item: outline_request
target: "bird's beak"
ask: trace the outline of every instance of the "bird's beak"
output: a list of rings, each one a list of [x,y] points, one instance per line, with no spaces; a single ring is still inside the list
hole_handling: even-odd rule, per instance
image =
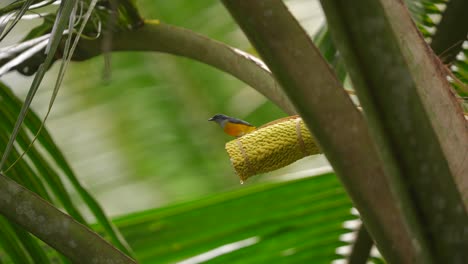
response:
[[[214,120],[213,116],[212,118],[208,119],[208,121],[214,121]]]

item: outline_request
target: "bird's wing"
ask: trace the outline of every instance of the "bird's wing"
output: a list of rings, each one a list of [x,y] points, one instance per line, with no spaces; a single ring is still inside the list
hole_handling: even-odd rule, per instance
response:
[[[249,126],[253,126],[252,127],[254,126],[249,123],[245,121],[238,119],[230,117],[228,117],[229,122],[237,124],[241,124]]]

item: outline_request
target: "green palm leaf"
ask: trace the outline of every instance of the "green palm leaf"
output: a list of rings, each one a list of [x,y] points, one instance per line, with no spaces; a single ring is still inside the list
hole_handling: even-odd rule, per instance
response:
[[[74,203],[70,197],[70,191],[65,189],[65,185],[59,174],[64,173],[67,180],[79,194],[96,218],[106,229],[106,234],[109,235],[113,242],[124,250],[127,247],[124,241],[105,215],[102,209],[92,196],[83,187],[77,178],[47,131],[43,130],[38,136],[38,142],[48,155],[44,159],[44,154],[40,153],[36,147],[31,147],[28,157],[31,161],[34,167],[27,170],[31,172],[38,171],[40,175],[33,175],[36,173],[29,173],[25,175],[31,175],[28,181],[24,181],[25,184],[48,200],[51,200],[43,185],[42,181],[47,181],[48,189],[53,192],[56,198],[65,209],[77,220],[85,224],[86,222]],[[19,111],[22,103],[12,94],[6,86],[0,83],[0,98],[2,98],[4,103],[4,107],[0,108],[0,115],[4,121],[0,123],[2,130],[0,135],[5,139],[9,132],[13,129],[14,117]],[[36,135],[41,127],[41,121],[36,115],[30,112],[26,117],[25,125],[29,130],[22,130],[18,137],[17,141],[22,150],[27,149],[31,143],[31,139],[29,135]],[[12,175],[23,175],[25,169],[13,167]],[[29,167],[27,162],[20,162],[22,167]],[[60,168],[61,172],[59,172],[55,169],[56,165]],[[16,153],[14,161],[20,155]],[[48,160],[53,159],[52,165]],[[2,142],[6,144],[6,140]]]
[[[196,256],[210,263],[290,263],[301,262],[327,263],[344,257],[335,253],[335,248],[349,244],[340,241],[340,235],[352,231],[343,227],[343,222],[358,219],[350,213],[351,203],[334,174],[326,174],[315,177],[286,182],[265,184],[164,208],[146,211],[117,218],[115,222],[129,242],[134,246],[137,259],[143,263],[173,263],[178,262],[195,263]],[[232,246],[231,250],[223,251],[222,246]]]

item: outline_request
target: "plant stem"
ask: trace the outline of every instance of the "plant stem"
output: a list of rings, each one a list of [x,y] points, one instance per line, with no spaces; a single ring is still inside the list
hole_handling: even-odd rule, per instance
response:
[[[121,31],[112,33],[112,42],[108,42],[107,34],[95,40],[81,39],[74,53],[72,60],[77,61],[83,61],[103,54],[112,51],[143,51],[162,52],[185,57],[205,63],[225,72],[230,74],[254,88],[277,105],[286,113],[293,116],[297,113],[293,106],[271,74],[271,73],[264,63],[254,56],[220,42],[211,39],[207,37],[186,29],[162,23],[156,20],[146,20],[143,26],[134,29]],[[17,70],[21,72],[21,68],[37,69],[39,65],[43,62],[43,56],[39,55],[31,58],[19,65]],[[3,59],[0,66],[10,60]]]
[[[357,236],[355,241],[353,245],[351,253],[348,259],[348,264],[366,264],[369,258],[371,249],[373,244],[373,243],[372,239],[370,235],[363,224],[362,224],[357,232]]]
[[[278,0],[239,1],[225,0],[223,2],[272,71],[275,77],[285,90],[305,121],[346,188],[368,229],[387,261],[391,263],[411,263],[418,251],[412,244],[413,238],[406,228],[406,224],[401,217],[401,212],[391,191],[383,171],[382,162],[371,139],[367,126],[360,112],[356,109],[334,74],[299,24],[289,12],[283,2]]]
[[[387,0],[362,0],[353,2],[338,0],[322,0],[322,4],[335,42],[344,58],[358,96],[368,120],[371,133],[378,145],[379,156],[384,160],[383,165],[393,193],[398,197],[398,206],[401,210],[412,239],[412,245],[417,248],[415,259],[421,263],[459,263],[468,258],[466,250],[468,246],[468,233],[464,231],[468,222],[466,210],[467,181],[468,165],[466,161],[468,141],[467,124],[445,78],[443,66],[425,43],[411,19],[408,11],[401,1]]]
[[[272,77],[270,72],[262,62],[251,55],[209,38],[189,30],[182,28],[165,24],[158,21],[145,21],[144,25],[134,30],[123,31],[114,33],[112,37],[114,39],[110,45],[110,51],[148,51],[168,53],[189,58],[205,63],[230,74],[245,82],[261,93],[275,103],[288,114],[294,115],[296,111],[277,83]],[[96,40],[80,40],[73,59],[76,60],[85,60],[102,54],[101,44],[103,37]]]

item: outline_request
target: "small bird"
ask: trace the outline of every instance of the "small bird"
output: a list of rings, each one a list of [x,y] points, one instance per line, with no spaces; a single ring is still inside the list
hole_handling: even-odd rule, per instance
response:
[[[214,121],[220,125],[224,130],[225,133],[232,136],[236,137],[240,137],[255,130],[257,128],[247,122],[231,117],[221,114],[216,114],[211,118],[207,121]]]

